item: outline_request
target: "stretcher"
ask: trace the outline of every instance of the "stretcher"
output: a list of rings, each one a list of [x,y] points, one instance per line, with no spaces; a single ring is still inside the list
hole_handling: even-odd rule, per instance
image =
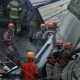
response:
[[[53,48],[53,39],[54,35],[52,35],[47,41],[44,45],[36,56],[35,59],[35,63],[37,64],[38,68],[42,68],[45,64],[47,60],[47,58],[51,52],[51,51]]]

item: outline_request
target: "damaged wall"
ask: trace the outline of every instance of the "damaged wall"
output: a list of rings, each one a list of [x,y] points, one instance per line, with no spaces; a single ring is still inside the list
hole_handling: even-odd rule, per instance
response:
[[[61,38],[65,40],[65,42],[68,41],[72,41],[75,46],[80,36],[80,21],[72,14],[67,10],[66,10],[64,15],[61,16],[64,16],[63,19],[62,23],[60,27],[60,30],[57,35],[57,38]]]

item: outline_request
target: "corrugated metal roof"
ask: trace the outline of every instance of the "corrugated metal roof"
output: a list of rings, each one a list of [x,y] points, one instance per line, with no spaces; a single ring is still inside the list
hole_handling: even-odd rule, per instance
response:
[[[60,18],[60,13],[65,10],[67,9],[67,5],[69,4],[70,0],[63,0],[61,1],[57,1],[57,2],[46,5],[39,8],[38,9],[42,17],[46,24],[50,19],[53,19],[59,20]],[[52,17],[53,17],[54,18],[52,18]]]

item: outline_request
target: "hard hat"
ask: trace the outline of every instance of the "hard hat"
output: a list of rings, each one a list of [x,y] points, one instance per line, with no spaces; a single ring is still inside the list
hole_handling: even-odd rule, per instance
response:
[[[48,27],[54,27],[55,23],[54,25],[51,21],[49,24],[48,22]]]
[[[67,42],[67,44],[66,42],[64,47],[68,49],[73,48],[73,46],[71,42]]]
[[[8,26],[8,28],[14,28],[14,24],[13,23],[9,23]]]
[[[43,22],[41,25],[40,23],[40,28],[45,28],[46,26]]]
[[[34,52],[28,52],[26,55],[27,58],[30,59],[34,59],[35,57],[35,56]]]
[[[63,40],[60,40],[60,39],[56,41],[56,45],[63,45]]]
[[[53,23],[55,26],[57,23],[57,21],[56,20],[52,20],[51,23]]]

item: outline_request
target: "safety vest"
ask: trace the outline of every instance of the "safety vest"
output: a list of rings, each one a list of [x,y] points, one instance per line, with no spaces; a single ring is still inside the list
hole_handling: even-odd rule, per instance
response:
[[[21,12],[22,8],[18,2],[16,1],[10,1],[10,2],[7,7],[8,7],[8,8],[10,11],[10,18],[13,19],[19,19],[20,15],[20,10]]]

